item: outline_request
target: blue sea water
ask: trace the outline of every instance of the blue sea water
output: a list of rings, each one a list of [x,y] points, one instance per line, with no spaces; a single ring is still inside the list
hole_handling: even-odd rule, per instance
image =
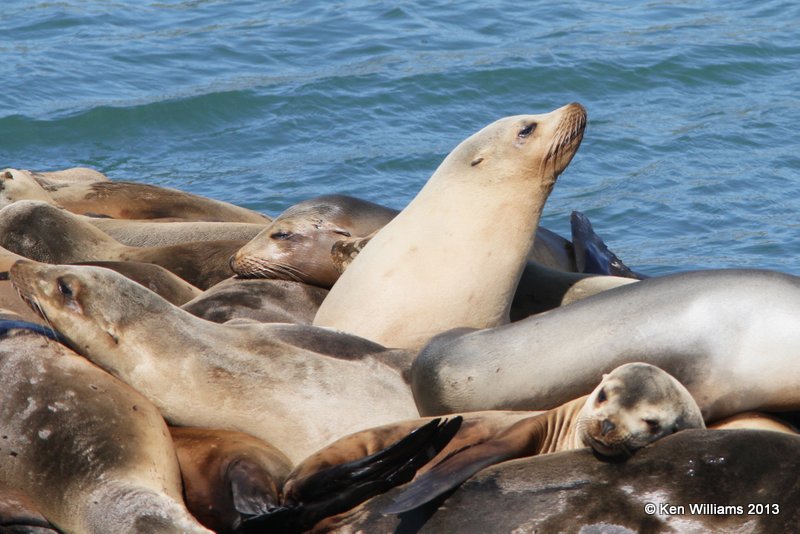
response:
[[[570,211],[585,211],[610,247],[631,267],[651,275],[707,267],[764,267],[800,274],[800,3],[779,1],[519,2],[500,0],[476,3],[442,0],[409,2],[250,0],[76,0],[54,1],[4,0],[0,9],[0,166],[43,170],[90,165],[115,179],[160,184],[232,202],[274,215],[295,202],[324,193],[345,192],[400,209],[409,202],[454,145],[503,115],[545,112],[572,101],[582,102],[590,114],[582,147],[550,196],[542,224],[568,237]]]

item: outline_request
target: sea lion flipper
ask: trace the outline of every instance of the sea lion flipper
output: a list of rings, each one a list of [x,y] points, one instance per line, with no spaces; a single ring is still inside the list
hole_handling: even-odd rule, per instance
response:
[[[279,498],[275,491],[269,486],[270,474],[265,472],[263,466],[246,460],[240,460],[231,465],[227,472],[230,483],[234,507],[240,514],[249,516],[266,513],[280,505]]]
[[[434,419],[392,445],[374,454],[358,460],[334,466],[314,474],[296,483],[286,497],[287,501],[283,507],[265,514],[247,519],[240,525],[238,532],[260,532],[272,529],[298,531],[306,530],[322,519],[348,510],[364,501],[411,479],[419,468],[429,461],[447,445],[460,427],[462,420],[461,416],[444,420]]]
[[[644,277],[632,271],[608,248],[600,236],[596,234],[587,216],[581,212],[573,211],[570,217],[573,247],[576,265],[579,272],[602,275],[608,275],[640,279]]]
[[[453,454],[419,477],[400,492],[394,499],[394,503],[383,510],[383,514],[397,514],[417,508],[456,487],[481,470],[491,465],[519,456],[513,452],[500,440],[492,440],[464,449]]]

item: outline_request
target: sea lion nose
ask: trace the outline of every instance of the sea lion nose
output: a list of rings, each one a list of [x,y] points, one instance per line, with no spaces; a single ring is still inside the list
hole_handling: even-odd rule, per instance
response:
[[[602,421],[601,428],[601,432],[603,436],[607,435],[609,432],[615,429],[615,425],[609,419],[605,419]]]
[[[236,259],[235,254],[233,255],[231,255],[228,262],[230,269],[235,272],[235,263]]]

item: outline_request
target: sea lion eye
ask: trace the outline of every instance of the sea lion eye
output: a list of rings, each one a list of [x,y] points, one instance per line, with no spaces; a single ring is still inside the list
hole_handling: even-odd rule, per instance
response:
[[[659,422],[657,420],[649,419],[643,419],[644,423],[648,426],[649,430],[651,433],[655,433],[659,432],[661,427],[660,426]]]
[[[599,392],[597,396],[597,403],[600,404],[606,402],[607,398],[604,388],[602,388]]]
[[[279,231],[272,234],[271,234],[270,238],[272,239],[285,240],[290,238],[292,234],[288,232],[280,231]]]
[[[60,293],[64,296],[70,298],[73,296],[73,292],[69,285],[65,282],[63,278],[59,278],[57,281],[57,287]]]
[[[522,129],[518,132],[517,137],[524,138],[528,137],[535,129],[537,125],[535,124],[537,123],[531,123],[531,124]]]

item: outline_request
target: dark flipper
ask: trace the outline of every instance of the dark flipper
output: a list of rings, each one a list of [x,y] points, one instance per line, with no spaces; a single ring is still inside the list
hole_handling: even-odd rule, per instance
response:
[[[278,496],[270,475],[261,464],[247,460],[240,460],[229,467],[227,475],[230,481],[234,508],[244,516],[251,516],[266,513],[279,506]]]
[[[242,533],[271,532],[303,532],[324,518],[344,512],[372,497],[411,480],[419,468],[428,462],[449,443],[460,427],[462,421],[461,417],[454,417],[448,420],[434,419],[394,444],[374,454],[361,459],[325,469],[296,482],[287,500],[282,507],[268,513],[246,519],[236,531]]]
[[[608,275],[639,279],[646,278],[646,276],[631,271],[613,252],[609,250],[604,242],[594,231],[589,219],[582,212],[572,211],[571,219],[572,240],[576,265],[578,272],[602,275]]]
[[[67,343],[64,337],[60,334],[51,328],[39,324],[18,320],[0,320],[0,337],[6,336],[11,330],[28,330],[47,337],[61,343]]]
[[[405,488],[393,499],[394,503],[383,510],[383,514],[397,514],[412,510],[453,489],[484,468],[520,456],[519,451],[511,449],[500,441],[487,441],[456,452],[419,477]]]

